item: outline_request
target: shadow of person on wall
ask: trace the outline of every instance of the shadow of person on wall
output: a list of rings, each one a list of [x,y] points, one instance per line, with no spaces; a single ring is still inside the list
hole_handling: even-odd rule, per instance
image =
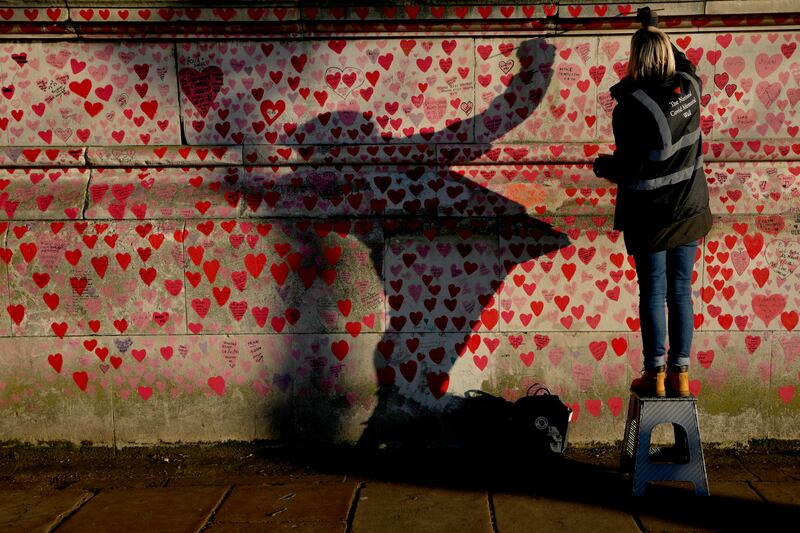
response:
[[[570,245],[567,235],[526,213],[526,206],[482,184],[466,170],[460,171],[441,160],[457,157],[464,164],[479,160],[493,148],[492,143],[525,121],[543,101],[552,77],[555,47],[542,37],[523,41],[517,49],[505,48],[488,58],[506,89],[487,103],[485,112],[448,124],[447,130],[419,132],[403,139],[403,145],[416,145],[423,150],[439,140],[467,143],[473,138],[481,142],[465,147],[440,144],[438,165],[429,162],[388,164],[400,198],[405,194],[404,187],[417,193],[396,212],[373,211],[368,219],[382,231],[383,239],[371,239],[347,222],[348,236],[359,239],[367,248],[386,303],[385,329],[373,355],[373,380],[378,383],[374,407],[357,441],[364,446],[444,443],[464,428],[455,423],[463,398],[448,392],[452,380],[470,381],[469,389],[487,384],[471,367],[484,370],[489,359],[475,348],[483,333],[492,338],[499,325],[499,287],[515,266]],[[316,345],[319,353],[303,355],[298,364],[308,366],[301,392],[296,381],[292,419],[290,441],[296,444],[325,444],[342,442],[343,431],[357,422],[347,413],[353,409],[341,393],[332,391],[332,365],[336,363],[335,376],[341,375],[348,360],[321,365],[319,355],[325,350]],[[278,178],[278,187],[316,188],[316,194],[342,195],[342,191],[315,174],[314,166]],[[311,232],[304,260],[314,267],[325,268],[325,240]],[[325,117],[326,128],[346,128],[354,123],[354,111],[337,111]],[[314,131],[319,119],[298,126],[297,131]],[[329,305],[342,295],[317,296]],[[340,171],[351,164],[318,165]],[[462,358],[463,371],[453,369]],[[381,192],[392,193],[387,181]],[[365,129],[370,131],[377,126],[370,122]],[[266,417],[280,415],[273,410]],[[517,74],[508,73],[517,66]]]

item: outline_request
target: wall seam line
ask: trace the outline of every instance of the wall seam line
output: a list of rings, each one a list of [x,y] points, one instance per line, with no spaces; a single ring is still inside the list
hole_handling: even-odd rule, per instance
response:
[[[11,280],[10,257],[9,261],[6,265],[6,292],[8,300],[9,305],[11,305]],[[8,236],[10,225],[10,221],[6,221],[8,222],[5,229],[3,239],[3,244],[5,249],[10,250],[8,246]],[[8,319],[9,331],[9,337],[11,338],[15,337],[14,331],[13,322],[9,315]]]
[[[184,295],[184,328],[183,335],[189,335],[188,324],[189,317],[188,306],[188,288],[186,282],[186,240],[188,233],[186,221],[184,219],[181,231],[181,247],[182,255],[181,253],[182,273],[182,283]]]
[[[477,107],[477,83],[476,72],[478,67],[476,51],[477,43],[477,38],[472,36],[472,41],[473,67],[472,71],[473,85],[473,95],[472,102],[473,100],[472,117],[473,117],[472,124],[472,143],[477,144],[477,120],[474,120],[475,114]],[[437,147],[437,156],[438,154],[438,145]]]
[[[111,418],[112,440],[112,448],[116,457],[118,449],[117,442],[116,429],[115,402],[114,403],[115,387],[114,380],[110,380],[110,391],[109,395],[111,407]]]
[[[173,52],[174,58],[176,90],[177,112],[178,129],[179,137],[179,142],[186,146],[191,146],[188,142],[185,133],[183,119],[183,115],[181,97],[180,79],[178,73],[179,69],[178,50],[178,41],[173,41]],[[244,162],[243,157],[242,160]]]
[[[764,333],[769,333],[770,340],[769,345],[769,380],[767,388],[768,401],[767,402],[767,421],[764,433],[762,434],[764,439],[769,439],[771,434],[774,434],[773,427],[776,413],[778,409],[778,404],[776,403],[774,393],[779,391],[774,390],[775,384],[774,376],[776,344],[777,340],[777,330],[767,332],[765,329]]]
[[[86,220],[86,214],[87,206],[89,199],[89,190],[93,180],[94,176],[94,168],[89,165],[87,160],[87,168],[89,175],[87,178],[83,193],[83,198],[81,203],[81,207],[80,220]],[[84,153],[84,159],[86,156]]]

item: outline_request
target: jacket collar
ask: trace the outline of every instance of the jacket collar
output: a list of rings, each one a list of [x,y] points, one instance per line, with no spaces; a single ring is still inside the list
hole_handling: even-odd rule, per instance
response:
[[[634,91],[637,87],[635,82],[626,76],[620,81],[614,85],[610,89],[610,94],[615,100],[620,101],[622,97]]]
[[[611,96],[618,101],[624,96],[633,92],[638,89],[644,90],[645,92],[654,90],[665,87],[670,87],[675,84],[676,78],[672,77],[667,78],[660,82],[635,82],[627,76],[609,89]]]

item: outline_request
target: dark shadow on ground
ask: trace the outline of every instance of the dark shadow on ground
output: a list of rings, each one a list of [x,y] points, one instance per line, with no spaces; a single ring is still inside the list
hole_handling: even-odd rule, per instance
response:
[[[428,489],[482,492],[496,505],[504,495],[531,498],[537,510],[551,502],[563,516],[565,505],[571,513],[607,511],[631,514],[642,531],[708,530],[717,531],[792,531],[800,516],[800,505],[767,504],[758,495],[760,477],[749,471],[748,466],[767,480],[781,478],[792,484],[785,488],[800,486],[800,442],[782,441],[772,445],[744,450],[705,446],[706,461],[711,477],[711,498],[696,498],[687,490],[660,486],[643,498],[631,498],[627,485],[615,472],[621,443],[572,446],[563,460],[541,461],[527,452],[524,444],[506,443],[493,449],[445,449],[367,450],[351,447],[295,448],[268,443],[234,442],[207,446],[181,445],[155,447],[133,446],[119,449],[70,445],[41,447],[6,444],[0,452],[0,481],[5,489],[36,492],[81,488],[95,492],[128,487],[236,486],[234,490],[253,490],[257,485],[309,484],[363,481],[362,492],[353,495],[357,506],[364,489],[387,483],[411,485],[411,490],[423,497]],[[547,516],[527,524],[514,524],[526,531],[543,531]],[[606,524],[597,523],[598,531]]]
[[[575,513],[580,513],[583,505],[631,514],[642,531],[692,531],[701,530],[724,531],[766,531],[776,527],[792,529],[800,518],[800,506],[765,502],[753,485],[739,480],[739,490],[749,492],[747,497],[738,497],[730,492],[714,494],[715,487],[723,487],[730,491],[732,482],[711,482],[711,497],[695,497],[691,484],[662,482],[650,485],[646,497],[631,497],[629,481],[618,474],[617,467],[619,445],[571,450],[563,457],[549,457],[526,453],[525,443],[508,443],[494,448],[472,449],[418,449],[370,451],[349,447],[286,450],[283,459],[302,467],[308,472],[337,475],[371,484],[380,483],[402,484],[425,488],[464,491],[484,491],[493,497],[499,494],[529,496],[537,500],[575,503]],[[530,531],[546,530],[547,517],[543,517],[540,525],[530,524]],[[730,455],[732,451],[721,451],[718,456]]]

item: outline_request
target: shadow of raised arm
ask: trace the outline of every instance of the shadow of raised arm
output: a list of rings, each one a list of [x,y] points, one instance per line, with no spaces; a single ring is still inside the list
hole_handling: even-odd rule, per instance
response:
[[[493,66],[491,74],[486,75],[476,74],[475,96],[474,109],[483,109],[483,111],[445,127],[454,133],[465,133],[474,144],[470,153],[477,159],[491,149],[492,143],[520,125],[532,114],[542,101],[552,76],[555,53],[555,46],[549,43],[543,38],[533,38],[522,42],[516,47],[497,45],[487,52],[486,62]],[[402,141],[426,146],[432,142],[444,144],[436,140],[443,131],[424,135],[417,133]],[[479,90],[486,87],[487,98],[494,92],[489,87],[499,84],[506,86],[504,90],[481,107],[476,102],[484,99]]]

